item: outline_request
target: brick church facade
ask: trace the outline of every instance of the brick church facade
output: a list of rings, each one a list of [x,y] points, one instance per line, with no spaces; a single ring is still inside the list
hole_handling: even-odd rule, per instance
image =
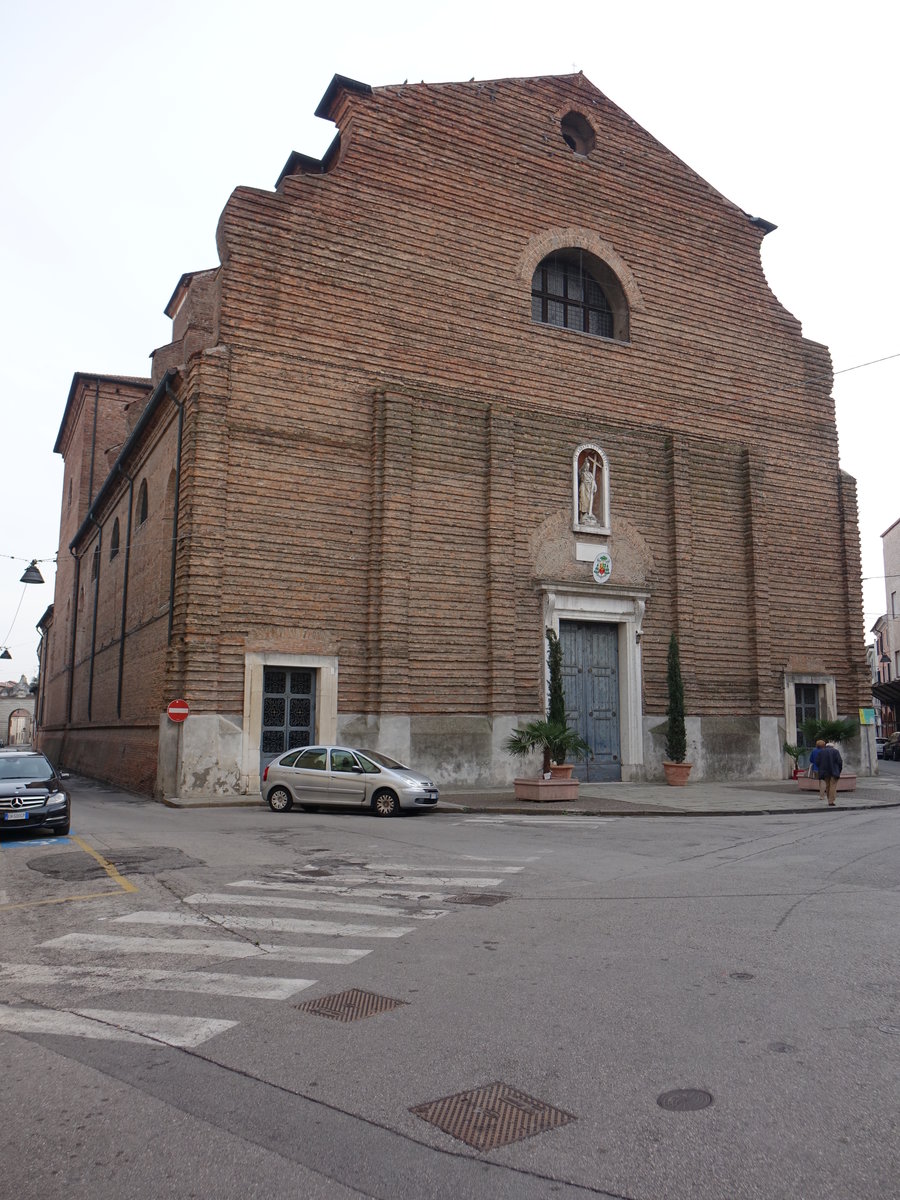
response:
[[[38,718],[42,745],[69,767],[143,791],[174,795],[256,792],[264,761],[291,745],[335,740],[384,751],[431,773],[442,785],[504,783],[522,770],[502,749],[509,730],[545,709],[547,627],[561,634],[570,717],[593,748],[582,779],[661,778],[669,633],[680,637],[693,778],[782,778],[802,715],[854,715],[867,693],[855,482],[840,470],[829,357],[770,292],[760,264],[760,242],[773,227],[725,199],[580,76],[374,88],[336,75],[316,112],[339,130],[322,161],[292,153],[273,191],[237,188],[219,218],[219,266],[183,276],[168,306],[173,341],[154,353],[151,380],[75,375],[55,448],[66,460],[55,606],[44,622]],[[166,718],[166,703],[182,697],[191,713],[180,725]]]

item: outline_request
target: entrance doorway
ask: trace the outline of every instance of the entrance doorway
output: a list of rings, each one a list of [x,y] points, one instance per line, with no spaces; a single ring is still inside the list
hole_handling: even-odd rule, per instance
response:
[[[588,757],[575,766],[572,776],[584,781],[617,781],[621,779],[621,762],[619,720],[618,624],[587,621],[559,621],[559,633],[563,662],[563,682],[567,716],[570,724],[590,747]]]
[[[313,669],[266,666],[263,673],[262,722],[260,741],[260,771],[276,756],[292,748],[310,745],[315,729],[315,695],[316,673]]]

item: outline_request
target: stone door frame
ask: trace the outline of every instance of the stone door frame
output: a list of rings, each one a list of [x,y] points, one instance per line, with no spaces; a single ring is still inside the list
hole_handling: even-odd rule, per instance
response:
[[[552,628],[558,636],[560,620],[613,624],[618,627],[619,737],[622,782],[642,778],[644,760],[642,696],[641,636],[643,618],[649,591],[617,587],[609,583],[582,585],[541,582],[543,628]],[[545,696],[549,689],[549,678],[545,660]]]

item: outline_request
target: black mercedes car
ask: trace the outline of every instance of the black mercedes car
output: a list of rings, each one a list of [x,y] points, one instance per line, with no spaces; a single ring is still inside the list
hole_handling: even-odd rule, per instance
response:
[[[66,772],[58,772],[44,754],[35,751],[6,748],[0,754],[0,830],[39,829],[61,835],[68,834],[70,827],[70,799],[64,783],[68,776]]]

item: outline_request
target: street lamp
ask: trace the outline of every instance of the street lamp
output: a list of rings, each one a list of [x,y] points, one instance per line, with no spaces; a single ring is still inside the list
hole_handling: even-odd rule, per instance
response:
[[[19,600],[13,620],[7,635],[7,641],[16,622],[28,584],[44,584],[44,579],[37,565],[38,559],[32,559],[25,569],[19,582],[26,585]],[[0,644],[2,648],[0,652],[0,660],[10,660],[12,656],[7,645]],[[15,560],[15,556],[7,555],[0,555],[1,557]]]
[[[42,584],[45,582],[37,566],[37,560],[32,560],[25,570],[19,582],[27,584]]]

